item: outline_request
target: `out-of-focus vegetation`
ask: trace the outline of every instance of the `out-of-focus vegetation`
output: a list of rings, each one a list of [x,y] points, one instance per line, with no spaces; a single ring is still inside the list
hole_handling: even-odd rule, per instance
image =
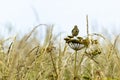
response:
[[[37,28],[36,26],[31,32],[27,34],[21,39],[17,39],[17,36],[8,39],[2,40],[1,38],[0,43],[0,80],[120,80],[120,55],[119,46],[120,42],[119,35],[115,37],[117,38],[112,42],[106,38],[100,34],[94,34],[89,38],[97,40],[100,44],[90,44],[89,47],[80,49],[81,50],[77,50],[77,56],[75,57],[76,52],[69,47],[67,43],[63,42],[63,39],[55,39],[61,36],[56,36],[52,34],[53,30],[53,27],[48,26],[46,30],[46,35],[43,44],[33,35],[32,35],[35,31]],[[96,49],[100,48],[100,53],[98,54],[96,50]],[[5,46],[4,43],[5,45],[8,41],[10,44]]]

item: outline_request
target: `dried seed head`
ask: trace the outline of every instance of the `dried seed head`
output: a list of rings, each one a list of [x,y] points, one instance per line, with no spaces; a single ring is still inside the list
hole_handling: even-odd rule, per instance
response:
[[[66,42],[67,43],[72,39],[70,38],[66,37],[68,38],[64,38],[64,39]]]
[[[85,50],[87,51],[85,51],[88,56],[92,58],[94,58],[96,55],[101,54],[101,48],[95,44],[91,45],[90,46],[90,47]]]
[[[67,42],[71,49],[72,48],[74,50],[78,51],[79,50],[80,50],[86,46],[83,44],[83,38],[81,37],[74,38],[74,37],[69,36],[66,38],[63,39],[66,41],[66,44]]]
[[[83,38],[81,37],[77,37],[78,40],[82,43],[83,43]]]
[[[80,50],[85,47],[84,44],[82,44],[79,40],[75,39],[71,39],[68,43],[68,44],[72,49],[77,51]]]
[[[92,44],[98,44],[99,43],[98,40],[91,40]]]
[[[73,38],[73,36],[68,36],[69,38]]]

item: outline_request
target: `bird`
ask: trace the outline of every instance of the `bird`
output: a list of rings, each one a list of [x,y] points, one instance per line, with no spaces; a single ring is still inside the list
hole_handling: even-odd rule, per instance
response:
[[[77,26],[76,24],[72,30],[72,36],[74,37],[78,35],[79,31],[78,27]]]

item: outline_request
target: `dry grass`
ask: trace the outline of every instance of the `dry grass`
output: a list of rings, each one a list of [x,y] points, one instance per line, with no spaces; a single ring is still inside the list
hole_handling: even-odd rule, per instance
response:
[[[0,80],[120,80],[120,52],[118,48],[119,48],[120,41],[119,36],[117,36],[113,43],[111,41],[104,37],[105,38],[100,38],[104,36],[98,35],[100,34],[94,34],[94,36],[96,35],[97,38],[100,43],[97,46],[96,44],[95,47],[96,48],[100,48],[101,50],[101,54],[96,55],[93,57],[92,58],[87,55],[86,56],[85,50],[87,49],[82,49],[78,51],[77,50],[76,67],[77,72],[75,73],[76,75],[76,79],[74,76],[74,62],[75,60],[74,55],[74,51],[70,49],[70,48],[65,42],[61,42],[61,40],[54,40],[54,37],[52,33],[52,27],[48,27],[46,31],[46,35],[45,38],[44,43],[42,46],[40,43],[34,36],[31,36],[37,27],[35,27],[31,32],[24,36],[21,40],[17,40],[17,36],[14,37],[9,40],[1,40],[0,45]],[[10,45],[4,46],[3,46],[6,42],[10,42]],[[90,48],[94,45],[90,45],[89,49]]]

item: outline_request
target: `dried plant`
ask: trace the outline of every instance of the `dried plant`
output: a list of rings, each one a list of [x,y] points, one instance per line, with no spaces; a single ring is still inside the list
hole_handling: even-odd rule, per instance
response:
[[[64,37],[65,43],[63,43],[62,39],[64,38],[59,39],[60,35],[56,37],[56,34],[53,34],[53,26],[51,25],[41,24],[37,26],[27,34],[25,35],[20,39],[19,40],[18,36],[7,38],[9,39],[0,39],[0,80],[119,80],[120,78],[120,50],[119,46],[120,42],[120,38],[118,34],[115,39],[111,40],[110,40],[101,34],[95,33],[90,33],[89,31],[88,20],[88,16],[86,16],[86,22],[87,29],[86,27],[87,34],[84,36],[78,36],[80,28],[77,25],[73,26],[73,29],[71,29],[71,35],[70,35],[65,38]],[[40,25],[44,25],[46,28],[44,40],[43,42],[39,41],[37,36],[33,34]]]

